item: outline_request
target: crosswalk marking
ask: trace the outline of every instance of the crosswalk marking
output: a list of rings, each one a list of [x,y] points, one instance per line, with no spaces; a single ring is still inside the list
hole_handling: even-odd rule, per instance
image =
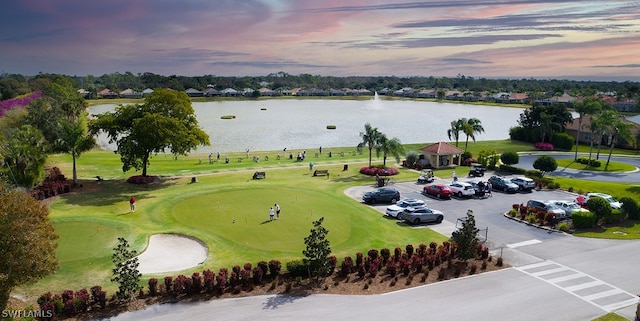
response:
[[[508,244],[507,247],[511,248],[515,248],[523,246],[536,244],[541,243],[542,243],[542,241],[535,239],[531,239],[533,240],[529,240],[511,244]]]
[[[548,283],[573,295],[605,311],[609,312],[638,303],[638,297],[603,281],[576,270],[555,262],[549,260],[541,262],[535,263],[528,265],[517,267],[515,269]],[[549,278],[550,275],[563,272],[569,274],[554,278]]]

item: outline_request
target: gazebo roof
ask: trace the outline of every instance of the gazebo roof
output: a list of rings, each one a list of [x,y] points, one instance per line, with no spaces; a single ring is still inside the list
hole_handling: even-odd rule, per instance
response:
[[[463,154],[464,152],[463,150],[445,142],[440,142],[430,145],[420,148],[421,152],[439,155],[454,155]]]

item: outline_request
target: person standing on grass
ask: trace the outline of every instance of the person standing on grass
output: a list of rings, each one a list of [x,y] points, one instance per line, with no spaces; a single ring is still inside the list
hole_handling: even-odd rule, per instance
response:
[[[271,207],[269,212],[270,220],[271,221],[273,221],[274,217],[274,211],[273,207]]]
[[[309,165],[309,171],[311,171],[312,170],[314,165],[313,162],[310,162]]]
[[[136,202],[134,195],[133,197],[132,195],[129,201],[130,205],[130,212],[135,212],[135,208]]]
[[[281,211],[280,207],[277,203],[275,204],[274,204],[276,215],[276,220],[278,220],[280,216],[280,211]]]

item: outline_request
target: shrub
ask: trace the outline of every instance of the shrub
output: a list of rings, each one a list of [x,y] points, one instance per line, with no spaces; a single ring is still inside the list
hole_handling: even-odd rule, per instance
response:
[[[199,272],[194,272],[192,275],[191,280],[192,282],[191,289],[190,293],[197,294],[201,292],[202,290],[202,277]]]
[[[500,157],[500,161],[501,159],[502,163],[508,166],[516,164],[519,162],[519,155],[515,152],[504,152]]]
[[[348,256],[344,258],[344,259],[342,262],[340,271],[341,275],[346,277],[348,275],[352,272],[353,272],[354,266],[354,262],[352,258]]]
[[[527,221],[532,224],[536,222],[537,216],[535,215],[530,215],[527,217]]]
[[[563,232],[568,233],[570,228],[569,229],[569,224],[567,222],[563,222],[559,224],[558,223],[557,229]]]
[[[568,151],[572,149],[575,144],[575,139],[571,136],[565,132],[556,132],[558,133],[554,133],[551,139],[552,144],[557,148],[562,149]]]
[[[186,276],[182,275],[178,275],[173,281],[173,288],[174,294],[178,295],[179,294],[185,293],[187,280]]]
[[[399,174],[399,172],[396,168],[392,167],[381,168],[377,167],[371,167],[365,166],[360,169],[360,173],[363,174],[371,176],[375,176],[376,174],[380,176],[388,176],[395,175]]]
[[[243,267],[245,269],[243,270],[251,271],[252,269],[252,264],[250,263],[245,263]]]
[[[356,266],[361,266],[359,265],[363,264],[363,253],[359,252],[357,253],[356,254]]]
[[[127,180],[128,183],[140,185],[144,185],[152,183],[157,179],[157,176],[149,176],[136,175],[129,177]]]
[[[287,270],[291,275],[292,277],[296,277],[309,276],[309,270],[307,264],[306,264],[301,260],[292,260],[294,261],[287,262],[286,265]]]
[[[419,158],[419,157],[418,153],[414,151],[411,151],[407,153],[406,158],[406,163],[407,167],[412,168],[414,167]]]
[[[280,273],[281,269],[281,265],[280,261],[276,260],[272,260],[268,262],[269,272],[272,278],[276,276]]]
[[[535,148],[541,150],[553,150],[554,148],[553,144],[544,142],[538,142],[534,144],[534,146]]]
[[[630,219],[636,220],[640,218],[640,210],[638,205],[635,199],[628,197],[624,197],[619,200],[622,204],[621,211]]]
[[[158,281],[157,278],[150,278],[148,282],[149,288],[149,294],[153,296],[157,295],[157,285]]]
[[[204,285],[203,287],[205,292],[210,293],[214,292],[215,284],[215,273],[208,269],[203,271]]]
[[[260,261],[259,263],[258,261],[257,267],[261,268],[263,273],[263,276],[266,276],[268,271],[268,263],[265,261]]]
[[[604,222],[609,224],[622,222],[624,218],[624,214],[621,210],[617,209],[612,209],[609,214],[607,214],[604,218]]]
[[[173,278],[171,276],[167,276],[164,278],[164,282],[167,293],[171,293],[173,282]]]
[[[253,280],[256,285],[258,285],[262,283],[263,276],[264,274],[263,269],[259,267],[255,267],[253,270]]]
[[[412,257],[414,250],[414,249],[413,245],[409,244],[407,244],[405,249],[408,256],[410,258]]]
[[[388,261],[386,269],[389,276],[394,277],[396,276],[397,272],[397,264],[393,261]]]
[[[603,219],[611,214],[612,209],[609,203],[604,199],[600,197],[591,197],[587,200],[586,205],[590,212],[594,213],[596,219],[596,223]]]
[[[572,218],[573,225],[575,228],[582,229],[591,228],[595,226],[596,220],[596,216],[591,212],[577,212],[572,214],[571,218]]]
[[[88,309],[90,302],[90,295],[88,291],[84,288],[75,293],[75,296],[74,303],[76,311],[81,312],[86,312]]]
[[[542,173],[540,171],[536,170],[528,170],[524,173],[526,177],[535,178],[542,178]]]
[[[335,256],[330,256],[326,259],[328,259],[329,268],[328,275],[332,275],[335,271],[337,263],[337,257]]]
[[[465,151],[461,156],[462,159],[464,163],[466,161],[469,159],[473,158],[473,156],[471,152],[470,151]]]
[[[516,216],[518,211],[514,209],[511,209],[509,212],[509,216],[511,217],[515,217]]]
[[[503,172],[511,174],[525,174],[526,170],[522,168],[512,166],[508,165],[500,165],[499,168],[500,171]]]
[[[384,248],[380,250],[380,256],[381,256],[383,261],[382,262],[384,265],[388,261],[391,255],[391,253],[389,249],[388,248]]]

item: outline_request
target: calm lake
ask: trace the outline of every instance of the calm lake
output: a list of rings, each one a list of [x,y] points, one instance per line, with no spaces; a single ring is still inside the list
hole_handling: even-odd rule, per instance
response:
[[[211,146],[201,147],[194,153],[239,152],[247,150],[281,150],[285,147],[289,150],[324,147],[322,148],[355,146],[361,141],[360,134],[364,129],[365,123],[369,123],[390,138],[396,137],[403,143],[428,143],[440,141],[449,141],[447,134],[451,122],[460,118],[478,118],[485,129],[484,133],[476,135],[476,141],[507,139],[510,128],[516,125],[523,108],[512,108],[419,101],[374,99],[357,101],[312,99],[298,100],[290,99],[276,100],[243,101],[196,102],[192,104],[200,125],[210,136]],[[116,105],[108,104],[91,107],[90,114],[97,114],[114,110]],[[106,136],[102,135],[97,140],[103,149],[115,150],[115,145],[109,145]],[[226,115],[236,115],[235,119],[224,120],[219,117]],[[326,129],[327,125],[335,125],[337,129]],[[461,134],[460,142],[464,142],[465,136]]]

